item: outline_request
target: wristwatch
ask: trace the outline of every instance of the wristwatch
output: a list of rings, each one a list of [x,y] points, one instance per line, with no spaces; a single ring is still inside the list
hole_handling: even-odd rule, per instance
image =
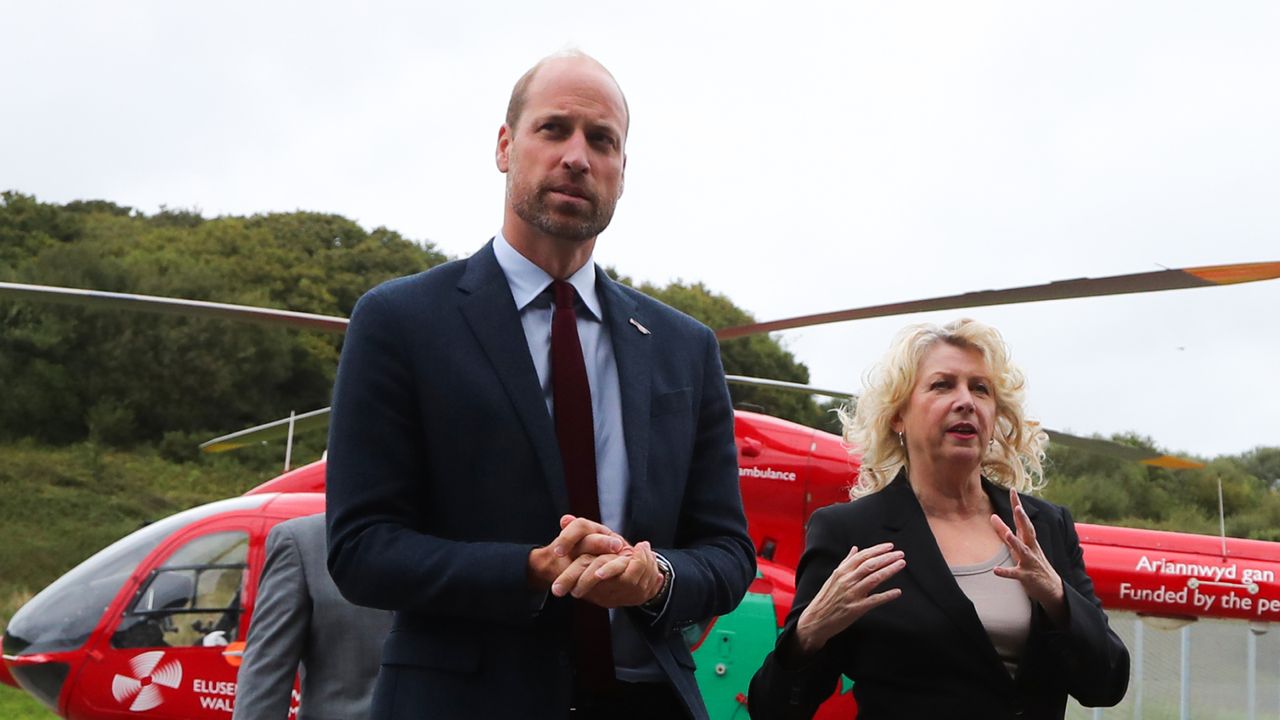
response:
[[[659,570],[663,576],[663,585],[655,596],[642,604],[641,608],[649,612],[658,613],[663,609],[670,594],[674,574],[670,563],[660,554],[654,553],[655,560]]]

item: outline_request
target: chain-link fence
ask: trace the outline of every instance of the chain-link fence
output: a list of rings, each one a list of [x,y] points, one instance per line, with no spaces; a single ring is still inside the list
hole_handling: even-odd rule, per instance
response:
[[[1110,622],[1131,652],[1131,680],[1125,700],[1115,708],[1089,709],[1070,701],[1067,716],[1071,720],[1118,719],[1169,720],[1280,720],[1280,627],[1271,628],[1266,624],[1233,620],[1202,619],[1183,625],[1161,619],[1141,618],[1130,612],[1109,612]]]

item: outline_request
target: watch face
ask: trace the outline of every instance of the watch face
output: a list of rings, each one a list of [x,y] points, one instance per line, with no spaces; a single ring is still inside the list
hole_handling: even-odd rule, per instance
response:
[[[673,570],[669,562],[663,557],[659,555],[655,555],[655,559],[661,572],[665,578],[663,589],[664,591],[669,583],[669,582],[673,575]]]
[[[662,586],[656,594],[648,600],[642,603],[641,607],[652,611],[660,610],[670,590],[673,574],[673,570],[669,562],[663,557],[655,553],[655,560],[659,569],[663,576],[663,582]]]

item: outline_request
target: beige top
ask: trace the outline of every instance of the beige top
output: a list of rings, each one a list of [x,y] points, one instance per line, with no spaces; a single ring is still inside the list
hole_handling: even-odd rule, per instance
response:
[[[1030,631],[1031,613],[1031,602],[1018,581],[996,576],[992,570],[997,566],[1011,567],[1015,565],[1007,547],[1001,546],[999,552],[988,561],[974,565],[954,566],[950,568],[958,585],[972,603],[993,645],[1011,676],[1015,675]]]

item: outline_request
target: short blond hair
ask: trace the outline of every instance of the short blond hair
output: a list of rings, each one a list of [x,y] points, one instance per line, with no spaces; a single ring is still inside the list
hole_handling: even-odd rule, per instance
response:
[[[989,368],[996,407],[995,433],[980,463],[983,475],[1001,486],[1023,492],[1038,490],[1044,485],[1042,462],[1047,437],[1037,422],[1027,419],[1023,405],[1026,381],[1023,371],[1011,362],[1009,349],[996,328],[968,319],[960,319],[941,326],[930,324],[909,325],[898,333],[885,356],[864,377],[865,390],[854,402],[839,411],[844,441],[852,454],[861,454],[859,476],[850,491],[851,499],[868,495],[885,488],[904,466],[909,470],[909,459],[898,435],[892,428],[894,420],[906,406],[915,386],[921,361],[930,347],[940,342],[980,352]]]

